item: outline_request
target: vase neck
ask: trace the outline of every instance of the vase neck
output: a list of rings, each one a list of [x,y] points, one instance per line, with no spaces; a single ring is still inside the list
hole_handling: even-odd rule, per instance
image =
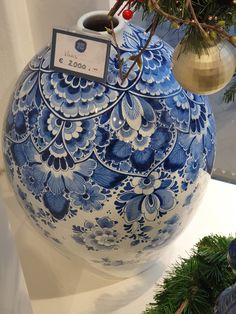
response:
[[[83,31],[88,32],[106,37],[109,39],[113,40],[111,35],[105,30],[106,28],[110,29],[111,27],[111,23],[108,17],[108,11],[93,11],[88,13],[81,16],[78,20],[76,28],[79,31]],[[113,19],[114,30],[116,38],[118,45],[121,45],[123,41],[123,33],[126,27],[126,23],[122,18],[118,16],[114,16]]]

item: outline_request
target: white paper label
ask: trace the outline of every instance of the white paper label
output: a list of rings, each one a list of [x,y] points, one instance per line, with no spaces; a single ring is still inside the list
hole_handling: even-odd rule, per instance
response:
[[[52,46],[51,63],[51,68],[59,72],[63,72],[88,79],[98,81],[105,82],[106,80],[110,49],[111,40],[99,37],[101,36],[96,37],[87,33],[81,33],[69,32],[64,30],[54,29],[53,32]]]

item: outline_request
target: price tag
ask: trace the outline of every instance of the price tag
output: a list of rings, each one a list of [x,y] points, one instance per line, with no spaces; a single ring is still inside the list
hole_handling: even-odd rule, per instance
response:
[[[101,82],[106,82],[110,51],[111,41],[107,39],[87,33],[78,33],[57,29],[53,29],[51,64],[51,68],[56,71],[74,75],[80,77]]]

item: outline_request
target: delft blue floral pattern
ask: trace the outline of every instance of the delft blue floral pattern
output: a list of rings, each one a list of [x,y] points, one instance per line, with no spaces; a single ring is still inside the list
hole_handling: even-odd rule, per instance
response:
[[[152,249],[158,247],[162,246],[171,239],[172,235],[177,232],[180,227],[181,224],[180,219],[178,215],[173,215],[169,220],[165,221],[164,226],[164,227],[158,230],[156,234],[148,245],[144,247],[144,250]]]
[[[146,221],[153,221],[161,217],[167,213],[175,207],[176,203],[175,192],[178,192],[177,182],[171,179],[169,175],[165,173],[152,172],[148,177],[135,177],[132,181],[129,187],[125,187],[127,191],[122,193],[116,202],[117,208],[120,214],[124,215],[124,219],[128,222],[138,221],[142,217],[144,217]]]
[[[102,204],[101,202],[105,200],[105,196],[101,193],[101,188],[98,186],[93,186],[89,183],[84,183],[82,191],[77,191],[69,193],[72,200],[72,203],[76,209],[76,207],[81,207],[84,211],[88,211],[92,212],[94,210],[98,210],[102,209]]]
[[[183,208],[191,204],[201,173],[211,173],[215,151],[215,134],[214,119],[207,99],[183,90],[175,80],[171,68],[172,49],[158,38],[153,38],[143,55],[141,70],[136,65],[122,85],[119,76],[119,69],[116,57],[116,48],[112,46],[106,85],[66,74],[54,72],[50,68],[50,48],[43,49],[30,63],[20,78],[10,104],[5,130],[5,140],[4,151],[7,171],[21,202],[35,225],[42,231],[45,236],[63,246],[65,240],[91,251],[119,251],[124,243],[133,250],[143,251],[162,246],[174,236],[182,223]],[[127,71],[131,64],[130,57],[138,53],[147,38],[142,29],[130,25],[124,33],[124,42],[121,48],[121,56],[124,60],[123,70]],[[115,266],[126,264],[122,260],[104,255],[95,262]],[[65,224],[71,225],[67,231],[67,238],[58,238],[55,231]],[[179,203],[183,193],[183,202]]]
[[[86,220],[83,227],[74,225],[73,230],[74,233],[72,237],[77,243],[84,245],[90,250],[100,251],[107,250],[114,250],[118,248],[119,238],[120,237],[115,228],[117,221],[113,221],[108,217],[102,217],[96,219],[96,223],[91,222]]]

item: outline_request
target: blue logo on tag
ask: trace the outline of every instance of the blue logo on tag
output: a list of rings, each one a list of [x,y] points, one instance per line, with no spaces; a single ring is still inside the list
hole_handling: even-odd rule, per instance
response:
[[[75,49],[79,52],[81,53],[85,52],[85,51],[87,47],[87,43],[83,40],[79,39],[81,40],[76,41],[75,45]]]

